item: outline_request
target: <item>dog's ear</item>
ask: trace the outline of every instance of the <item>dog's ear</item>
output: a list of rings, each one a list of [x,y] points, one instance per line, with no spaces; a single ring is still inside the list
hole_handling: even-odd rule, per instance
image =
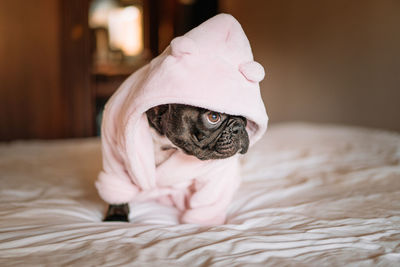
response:
[[[157,130],[161,135],[164,135],[164,132],[162,124],[162,116],[168,111],[169,107],[170,106],[168,104],[156,106],[146,111],[146,113],[147,117],[150,124],[150,126],[151,126]]]

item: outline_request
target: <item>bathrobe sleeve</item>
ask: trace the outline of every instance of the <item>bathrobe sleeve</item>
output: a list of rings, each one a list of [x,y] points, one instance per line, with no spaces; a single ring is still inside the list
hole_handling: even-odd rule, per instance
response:
[[[139,189],[132,181],[125,166],[126,159],[124,158],[123,145],[118,138],[119,135],[117,126],[116,128],[113,124],[118,122],[118,118],[110,110],[107,106],[103,113],[102,136],[102,144],[103,168],[98,177],[98,179],[95,184],[101,198],[110,204],[119,204],[131,202],[138,193]]]
[[[212,171],[208,172],[207,176],[196,179],[194,186],[194,191],[189,200],[188,208],[184,213],[181,219],[182,223],[192,223],[206,225],[216,225],[223,224],[226,219],[226,214],[227,208],[240,184],[239,163],[239,158],[235,156],[222,164]]]

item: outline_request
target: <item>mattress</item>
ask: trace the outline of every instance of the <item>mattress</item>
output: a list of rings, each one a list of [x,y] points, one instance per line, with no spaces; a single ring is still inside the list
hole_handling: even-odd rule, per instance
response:
[[[243,182],[229,209],[227,224],[208,227],[177,223],[177,214],[174,209],[152,202],[131,204],[130,223],[101,221],[107,206],[98,196],[93,184],[101,167],[100,142],[98,138],[48,141],[21,141],[0,144],[0,266],[247,266],[399,266],[400,260],[400,134],[385,131],[344,126],[297,123],[272,125],[264,138],[241,158]]]

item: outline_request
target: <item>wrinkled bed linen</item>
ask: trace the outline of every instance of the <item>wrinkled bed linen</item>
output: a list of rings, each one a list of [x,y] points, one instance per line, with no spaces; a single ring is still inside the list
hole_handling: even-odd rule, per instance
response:
[[[84,139],[60,141],[40,141],[18,142],[0,145],[0,266],[64,266],[111,266],[115,265],[146,266],[279,266],[295,265],[320,266],[394,266],[400,263],[400,135],[383,131],[351,127],[305,124],[283,124],[272,126],[263,139],[241,159],[243,167],[243,183],[229,209],[228,224],[214,227],[202,227],[190,224],[178,225],[175,210],[153,202],[131,204],[131,223],[106,223],[100,222],[107,206],[99,198],[93,184],[101,167],[100,143],[98,139]]]

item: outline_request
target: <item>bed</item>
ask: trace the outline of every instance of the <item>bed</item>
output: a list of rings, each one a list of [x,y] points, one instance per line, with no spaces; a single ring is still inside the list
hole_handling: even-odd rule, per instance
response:
[[[399,266],[400,260],[400,134],[379,130],[344,126],[297,123],[271,125],[264,138],[241,159],[243,167],[243,183],[230,207],[227,224],[221,226],[205,227],[178,224],[176,211],[156,203],[132,203],[131,223],[101,221],[107,206],[98,196],[93,184],[101,165],[100,141],[96,138],[52,141],[20,141],[0,144],[0,266],[260,266],[346,266]]]

